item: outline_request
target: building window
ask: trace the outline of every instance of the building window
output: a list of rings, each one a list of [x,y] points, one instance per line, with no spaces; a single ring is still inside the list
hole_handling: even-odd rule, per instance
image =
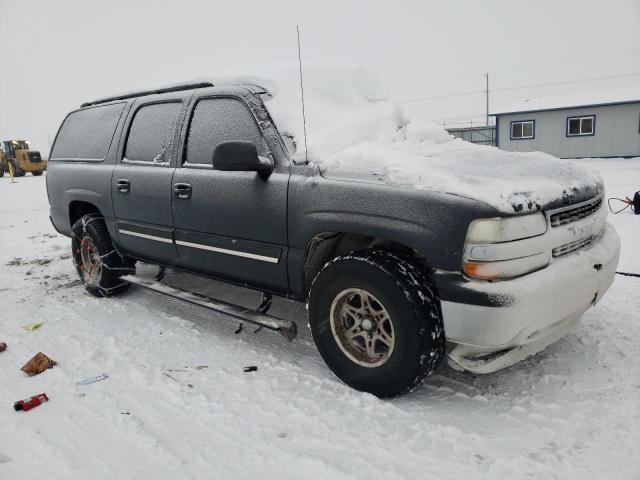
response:
[[[567,117],[567,136],[585,136],[594,135],[595,131],[595,118],[594,114],[589,116],[575,117]]]
[[[511,122],[511,139],[514,140],[532,139],[535,138],[535,120],[528,120],[526,121],[517,121]]]

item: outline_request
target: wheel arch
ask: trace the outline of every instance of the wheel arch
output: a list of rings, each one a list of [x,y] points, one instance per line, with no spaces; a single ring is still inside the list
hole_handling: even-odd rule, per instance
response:
[[[68,211],[69,219],[69,228],[73,227],[74,223],[78,220],[85,215],[92,214],[102,215],[102,213],[98,207],[93,203],[81,200],[74,200],[69,203]]]
[[[377,236],[353,232],[329,232],[316,233],[308,242],[302,268],[303,287],[304,297],[308,296],[313,280],[323,267],[335,257],[359,250],[374,249],[389,251],[410,259],[427,274],[433,270],[422,254],[414,248],[401,242]]]

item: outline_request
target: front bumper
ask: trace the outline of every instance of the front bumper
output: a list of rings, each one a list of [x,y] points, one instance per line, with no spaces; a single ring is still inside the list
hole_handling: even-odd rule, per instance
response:
[[[570,253],[555,258],[551,264],[542,270],[513,279],[493,283],[489,282],[467,281],[462,284],[466,298],[484,298],[485,302],[472,302],[442,301],[443,318],[447,337],[449,362],[452,367],[478,373],[489,373],[508,366],[543,349],[569,332],[578,324],[584,312],[601,298],[613,282],[619,256],[620,240],[613,227],[606,224],[599,235],[590,244]]]

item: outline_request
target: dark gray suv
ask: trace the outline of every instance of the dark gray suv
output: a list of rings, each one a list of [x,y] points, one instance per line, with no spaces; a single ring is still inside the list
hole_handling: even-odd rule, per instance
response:
[[[602,186],[597,183],[528,212],[505,213],[489,203],[466,196],[385,184],[377,179],[327,175],[314,164],[293,162],[283,139],[263,101],[264,90],[259,86],[192,84],[87,102],[64,119],[53,145],[47,178],[51,220],[56,230],[72,238],[73,260],[87,290],[98,297],[123,292],[130,284],[121,278],[134,272],[136,259],[186,271],[308,303],[310,328],[320,353],[333,372],[349,386],[381,396],[393,396],[412,389],[435,370],[445,355],[453,367],[479,373],[496,371],[542,349],[575,327],[583,313],[602,296],[613,280],[620,243],[614,230],[606,222]]]

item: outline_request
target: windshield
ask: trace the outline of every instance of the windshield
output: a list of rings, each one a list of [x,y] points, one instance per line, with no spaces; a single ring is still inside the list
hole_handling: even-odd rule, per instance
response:
[[[17,141],[12,141],[14,151],[15,150],[28,150],[29,146],[27,142],[22,140],[15,140]]]

